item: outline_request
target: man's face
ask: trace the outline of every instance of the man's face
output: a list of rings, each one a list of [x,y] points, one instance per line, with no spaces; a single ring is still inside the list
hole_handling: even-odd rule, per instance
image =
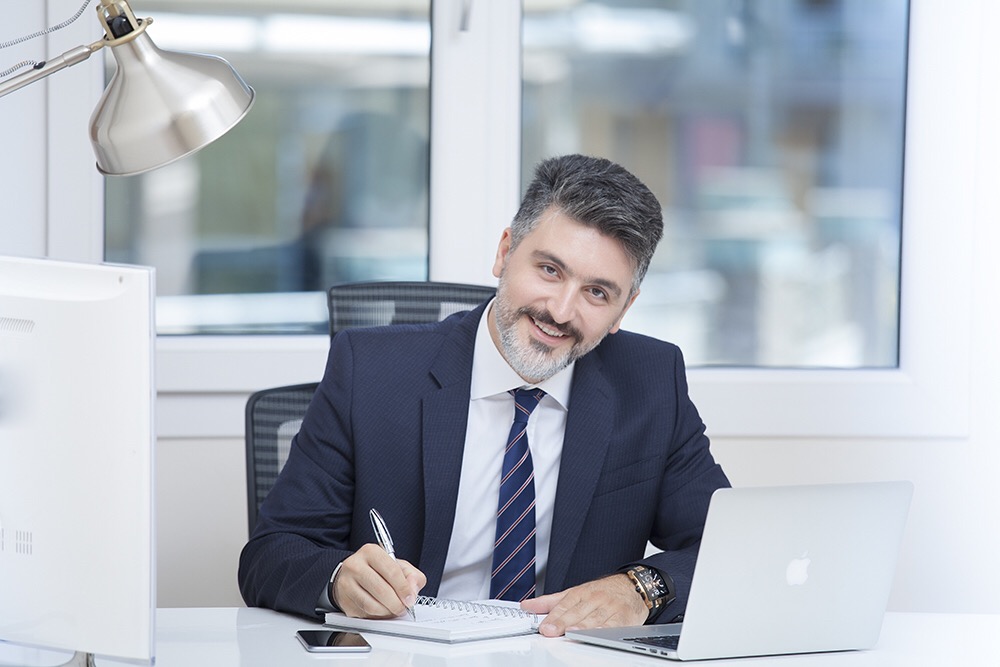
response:
[[[594,348],[607,334],[617,332],[622,319],[638,293],[630,296],[634,267],[618,241],[572,219],[551,206],[542,216],[537,226],[512,251],[510,229],[504,230],[498,249],[492,273],[500,279],[496,299],[488,325],[494,342],[512,368],[527,382],[536,383],[547,379]]]

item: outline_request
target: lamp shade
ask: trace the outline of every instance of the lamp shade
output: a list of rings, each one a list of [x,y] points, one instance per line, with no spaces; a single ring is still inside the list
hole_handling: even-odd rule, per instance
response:
[[[134,175],[162,166],[196,151],[223,135],[243,118],[252,106],[255,93],[224,59],[213,56],[165,51],[158,48],[143,31],[133,39],[111,46],[118,67],[91,118],[90,133],[99,171],[111,175]]]

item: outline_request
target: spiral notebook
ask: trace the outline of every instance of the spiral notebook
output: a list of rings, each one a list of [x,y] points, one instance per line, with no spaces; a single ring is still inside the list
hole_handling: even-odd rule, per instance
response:
[[[451,643],[528,634],[535,632],[543,617],[496,600],[470,602],[419,596],[414,607],[415,621],[404,615],[391,619],[368,619],[348,617],[341,612],[330,612],[326,614],[326,625],[338,628],[374,632]]]

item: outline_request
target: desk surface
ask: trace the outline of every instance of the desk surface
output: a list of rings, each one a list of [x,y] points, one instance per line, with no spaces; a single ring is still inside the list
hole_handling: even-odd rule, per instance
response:
[[[353,656],[325,656],[306,653],[294,636],[295,630],[313,625],[302,619],[262,609],[234,608],[195,608],[158,610],[156,667],[321,667],[354,663],[357,667],[448,666],[475,667],[480,666],[511,667],[529,662],[534,667],[653,667],[682,663],[580,644],[563,638],[549,639],[536,635],[450,645],[365,633],[373,648],[370,653]],[[877,648],[867,651],[709,661],[685,664],[728,664],[752,667],[847,666],[896,667],[997,665],[1000,654],[1000,615],[887,613]],[[117,667],[123,663],[98,659],[98,667]]]

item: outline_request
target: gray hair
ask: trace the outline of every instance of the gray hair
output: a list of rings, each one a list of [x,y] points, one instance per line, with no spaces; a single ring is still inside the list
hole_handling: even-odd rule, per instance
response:
[[[553,205],[574,220],[618,241],[633,263],[632,295],[637,291],[663,232],[662,211],[657,198],[639,179],[621,166],[606,159],[579,155],[568,155],[546,159],[539,164],[511,226],[511,249],[515,248],[537,225],[543,213]]]

